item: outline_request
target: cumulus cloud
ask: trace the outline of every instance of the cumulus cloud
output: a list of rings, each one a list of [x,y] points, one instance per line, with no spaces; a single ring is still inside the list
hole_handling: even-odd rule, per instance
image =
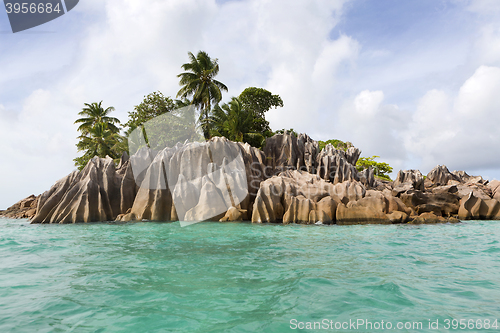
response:
[[[287,1],[232,1],[220,4],[213,0],[151,0],[146,3],[134,0],[89,0],[79,4],[71,13],[52,24],[52,29],[61,30],[58,34],[43,35],[28,48],[24,45],[34,38],[29,35],[16,35],[26,43],[11,42],[11,52],[2,52],[0,62],[11,68],[0,80],[2,104],[6,106],[0,108],[0,148],[8,158],[0,166],[3,187],[10,189],[1,193],[0,207],[5,207],[32,192],[40,193],[60,178],[74,170],[72,159],[78,155],[75,147],[77,132],[73,123],[84,104],[103,100],[105,106],[115,105],[117,117],[123,120],[144,95],[157,90],[174,97],[179,88],[177,75],[181,70],[180,65],[188,61],[187,52],[207,51],[211,56],[219,58],[221,70],[218,78],[230,88],[226,100],[252,85],[266,88],[283,97],[286,106],[283,110],[270,112],[269,117],[274,127],[301,127],[301,131],[313,130],[314,122],[311,116],[308,126],[297,126],[297,119],[307,112],[315,112],[327,93],[334,90],[335,72],[343,61],[349,61],[357,52],[357,43],[347,36],[331,39],[329,34],[340,18],[344,1],[302,1],[291,3]],[[15,86],[10,96],[4,92]]]
[[[75,145],[76,129],[71,125],[73,121],[73,115],[69,114],[62,106],[66,104],[64,100],[46,90],[38,89],[26,98],[19,113],[9,112],[0,106],[0,147],[2,151],[2,163],[0,167],[2,178],[2,191],[0,191],[0,202],[7,206],[31,194],[38,194],[48,189],[50,185],[73,169],[72,157],[76,151]]]
[[[362,44],[348,32],[342,33],[334,30],[345,17],[346,0],[287,1],[283,0],[228,1],[221,3],[214,0],[151,0],[146,3],[136,0],[85,0],[68,14],[50,24],[55,34],[24,34],[9,36],[0,46],[0,64],[5,70],[0,78],[0,147],[5,157],[0,165],[0,172],[3,191],[0,195],[0,209],[27,195],[41,192],[74,169],[72,159],[76,157],[76,127],[73,123],[84,104],[103,100],[104,105],[116,107],[115,116],[125,121],[128,113],[147,94],[157,90],[174,98],[179,88],[177,75],[188,58],[187,53],[202,50],[219,59],[221,70],[218,78],[230,88],[224,100],[237,95],[248,86],[264,87],[283,98],[285,106],[266,113],[273,129],[292,127],[317,139],[340,139],[350,141],[362,149],[365,156],[378,155],[395,167],[420,167],[410,163],[412,155],[422,161],[421,168],[429,168],[442,162],[458,169],[498,166],[497,132],[499,96],[500,26],[487,14],[496,11],[497,1],[456,1],[472,12],[489,18],[470,28],[478,37],[470,45],[460,36],[435,37],[431,43],[415,37],[416,43],[394,40],[396,48],[374,41],[371,47]],[[470,54],[463,55],[468,45]],[[455,41],[461,44],[454,48]]]
[[[484,65],[500,65],[500,23],[498,22],[494,24],[489,24],[483,27],[480,31],[479,36],[475,44],[473,55],[475,62]]]
[[[348,138],[356,146],[362,149],[363,156],[368,156],[377,155],[383,157],[383,160],[390,163],[396,169],[402,167],[403,163],[406,158],[406,153],[403,141],[403,137],[408,125],[408,112],[400,109],[397,105],[392,105],[384,103],[384,93],[381,91],[373,91],[365,90],[356,95],[353,99],[345,103],[340,110],[336,132],[341,138]]]
[[[500,13],[500,3],[496,0],[465,0],[466,4],[467,4],[466,8],[471,11],[474,12],[485,15],[494,15]],[[465,1],[461,0],[461,3]]]
[[[500,164],[500,158],[498,146],[500,135],[498,128],[500,121],[500,114],[498,108],[500,104],[500,68],[494,67],[480,66],[470,78],[465,81],[454,97],[444,91],[434,90],[430,91],[420,99],[417,109],[413,116],[406,144],[408,150],[422,158],[422,168],[427,169],[434,167],[437,163],[448,165],[451,169],[467,170],[494,169]]]

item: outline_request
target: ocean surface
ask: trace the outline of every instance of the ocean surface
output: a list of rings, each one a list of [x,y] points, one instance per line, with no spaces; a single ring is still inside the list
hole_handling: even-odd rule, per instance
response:
[[[155,223],[51,225],[31,225],[25,220],[0,219],[0,332],[328,332],[393,332],[500,331],[500,221],[473,221],[457,224],[410,226],[406,225],[317,226],[234,223],[199,223],[184,228],[177,223]]]

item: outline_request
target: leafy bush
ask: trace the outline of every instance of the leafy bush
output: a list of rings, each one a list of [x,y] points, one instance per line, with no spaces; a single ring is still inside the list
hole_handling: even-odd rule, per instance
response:
[[[376,177],[386,180],[391,181],[391,179],[388,175],[394,170],[388,163],[382,162],[376,162],[375,159],[381,157],[375,155],[371,157],[360,157],[356,163],[356,167],[358,171],[362,171],[370,167],[374,168],[374,173]]]
[[[332,140],[322,141],[318,141],[320,151],[324,148],[325,148],[327,144],[331,144],[337,149],[344,150],[345,152],[348,148],[353,147],[353,144],[350,142],[344,142],[340,140],[336,139],[330,139]]]

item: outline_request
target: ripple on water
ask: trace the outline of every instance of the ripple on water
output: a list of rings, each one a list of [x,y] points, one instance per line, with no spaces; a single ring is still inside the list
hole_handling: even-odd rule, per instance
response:
[[[336,321],[363,318],[396,322],[401,320],[426,321],[430,318],[467,318],[481,314],[483,318],[499,316],[500,283],[497,277],[500,273],[499,247],[500,223],[476,221],[459,224],[408,226],[400,225],[320,226],[202,223],[183,228],[177,223],[157,223],[32,226],[23,221],[0,219],[0,332],[19,331],[58,332],[135,332],[139,331],[204,332],[252,332],[256,331],[289,332],[291,319],[306,321],[329,319]]]

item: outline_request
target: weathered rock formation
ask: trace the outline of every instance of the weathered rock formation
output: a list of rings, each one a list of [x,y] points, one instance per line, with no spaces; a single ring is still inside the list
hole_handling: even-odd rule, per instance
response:
[[[0,217],[10,218],[15,219],[27,218],[31,218],[35,215],[39,197],[40,196],[31,195],[26,198],[21,200],[15,204],[3,211],[0,211]]]
[[[393,184],[395,193],[400,193],[409,190],[417,190],[424,191],[424,178],[419,170],[400,170]]]
[[[358,182],[347,181],[335,185],[320,178],[319,176],[297,171],[286,171],[263,182],[262,183],[253,207],[252,222],[260,223],[265,222],[301,223],[310,224],[318,222],[325,224],[335,223],[340,224],[381,223],[402,223],[408,220],[411,211],[399,198],[393,197],[389,191],[382,192],[371,190],[367,191],[364,185]]]
[[[485,180],[480,176],[472,176],[468,175],[465,171],[456,171],[450,172],[446,166],[442,165],[438,166],[431,170],[427,176],[427,179],[434,184],[438,186],[452,185],[465,184],[472,184],[485,185],[489,182]]]
[[[336,148],[333,145],[329,144],[318,154],[316,164],[317,165],[316,172],[321,178],[334,184],[341,183],[345,181],[359,181],[367,187],[375,187],[375,181],[373,169],[370,168],[360,172],[356,169],[356,163],[359,158],[361,151],[353,146],[344,151]]]
[[[433,213],[422,213],[422,214],[410,221],[409,223],[414,224],[422,224],[443,223],[457,223],[461,221],[453,217],[447,218],[442,217],[437,215]]]
[[[251,205],[260,183],[265,178],[265,170],[263,166],[265,158],[262,152],[248,145],[231,142],[225,138],[216,137],[207,142],[179,144],[171,148],[166,148],[158,153],[148,168],[142,181],[130,212],[119,216],[117,220],[124,221],[138,220],[167,221],[189,221],[218,220],[224,218],[229,208],[233,207],[238,209],[243,219],[249,220],[247,212],[251,210]],[[234,218],[235,214],[231,214],[225,218]]]
[[[31,218],[33,223],[64,223],[110,221],[178,221],[235,221],[250,220],[256,223],[270,222],[315,224],[420,223],[457,222],[456,217],[463,219],[500,219],[500,181],[489,182],[481,177],[473,177],[462,171],[450,172],[446,166],[438,166],[429,173],[426,180],[418,170],[399,171],[395,182],[375,180],[372,168],[358,172],[355,166],[361,151],[353,146],[344,151],[328,145],[319,153],[318,143],[303,133],[297,137],[287,132],[268,139],[264,151],[239,143],[216,137],[206,142],[180,143],[156,152],[144,147],[131,157],[124,155],[117,167],[111,158],[93,158],[81,172],[76,171],[54,184],[51,189],[38,197],[32,196],[22,200],[0,214],[4,216],[18,218]]]
[[[264,153],[266,157],[266,164],[269,168],[273,175],[283,171],[295,169],[298,170],[304,170],[311,173],[315,170],[316,158],[319,151],[318,142],[313,140],[306,134],[299,134],[297,139],[292,133],[286,132],[283,134],[278,134],[266,139],[266,143],[264,149]]]
[[[418,215],[431,212],[438,216],[451,217],[458,213],[459,205],[459,197],[453,193],[427,193],[415,190],[411,190],[401,194],[400,198],[405,205],[411,209]]]
[[[280,173],[279,175],[262,182],[253,206],[252,222],[263,223],[263,222],[304,223],[309,224],[319,221],[323,223],[331,223],[335,218],[335,212],[337,205],[342,201],[337,194],[356,196],[356,191],[362,191],[363,190],[348,186],[349,195],[344,188],[337,188],[332,184],[320,179],[318,175],[313,175],[304,171],[293,170]]]
[[[491,192],[492,197],[497,200],[500,201],[500,181],[496,180],[492,180],[488,185],[489,188]]]
[[[135,193],[136,188],[129,161],[125,156],[120,164],[120,169],[116,170],[114,162],[111,158],[102,158],[94,157],[81,172],[76,171],[56,183],[51,189],[40,196],[35,215],[31,223],[64,223],[110,221],[114,219],[121,211],[125,211],[131,207]]]
[[[500,220],[500,203],[495,199],[483,199],[476,197],[472,192],[466,197],[462,198],[460,202],[460,206],[458,214],[458,218],[466,220],[471,219],[481,219],[496,220]]]
[[[427,178],[429,181],[438,186],[450,185],[457,184],[461,183],[459,178],[455,175],[450,172],[447,167],[443,165],[438,165],[440,166],[437,166],[428,173]]]

